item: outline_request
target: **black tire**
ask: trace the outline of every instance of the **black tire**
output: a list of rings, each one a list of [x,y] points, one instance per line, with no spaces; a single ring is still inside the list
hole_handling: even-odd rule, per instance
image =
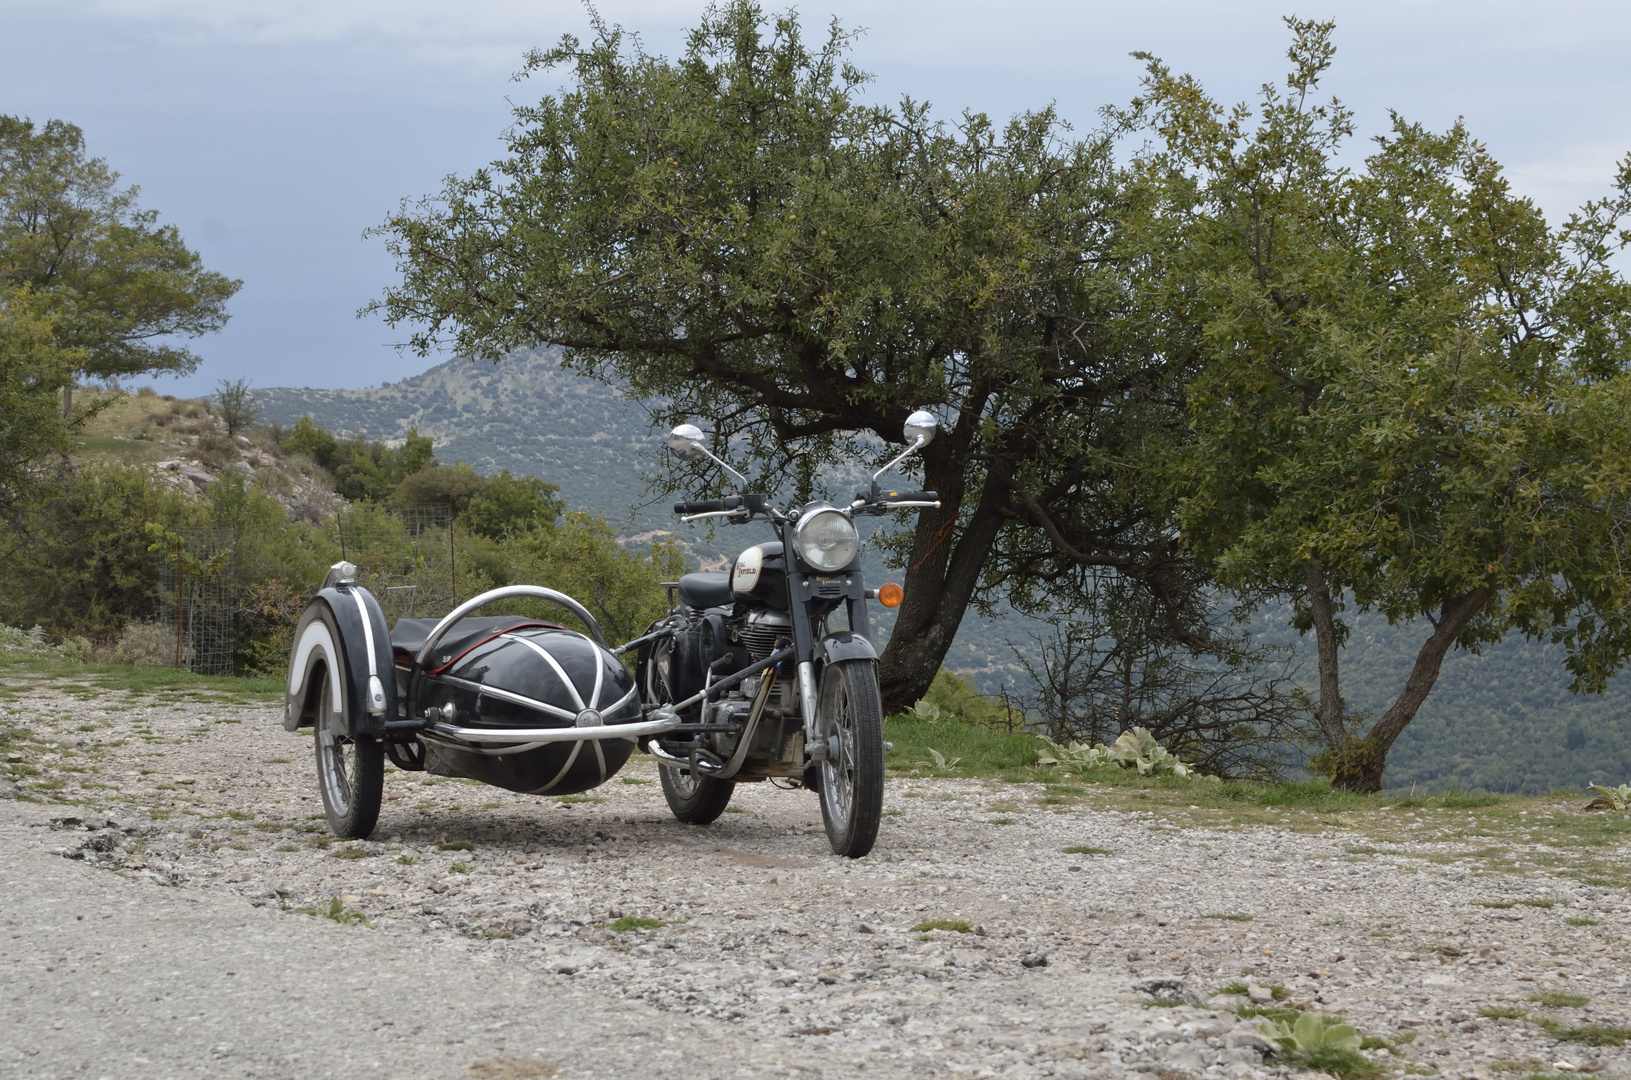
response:
[[[378,740],[368,738],[354,739],[348,735],[344,714],[333,712],[331,680],[338,676],[326,668],[318,687],[314,737],[318,784],[330,830],[338,837],[366,839],[377,825],[383,794],[384,748]]]
[[[883,707],[872,661],[849,661],[828,665],[823,673],[820,696],[819,735],[827,740],[828,756],[819,763],[819,794],[825,828],[834,854],[852,858],[867,856],[874,845],[881,819],[884,782]]]
[[[662,789],[666,800],[676,819],[689,824],[702,825],[710,824],[722,815],[731,800],[735,786],[734,782],[701,777],[673,768],[664,767],[660,769]]]

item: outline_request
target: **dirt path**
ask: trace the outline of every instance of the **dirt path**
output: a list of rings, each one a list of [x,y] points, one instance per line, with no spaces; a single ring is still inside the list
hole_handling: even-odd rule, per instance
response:
[[[644,1034],[616,1044],[664,1076],[659,1068],[671,1046],[692,1057],[697,1076],[751,1074],[763,1064],[799,1076],[1260,1076],[1288,1070],[1264,1059],[1256,1020],[1238,1021],[1239,998],[1215,998],[1231,982],[1341,1015],[1392,1047],[1368,1050],[1384,1070],[1487,1077],[1582,1071],[1631,1078],[1631,1050],[1556,1038],[1613,1041],[1613,1029],[1631,1026],[1631,896],[1540,871],[1504,869],[1463,844],[1405,840],[1378,849],[1335,826],[1323,836],[1283,828],[1172,828],[1151,814],[1046,798],[1039,787],[956,781],[891,781],[884,829],[876,853],[858,863],[828,855],[814,798],[764,785],[740,787],[734,806],[715,826],[697,830],[671,821],[649,767],[633,767],[585,801],[541,800],[420,774],[387,773],[387,804],[374,840],[365,844],[331,843],[317,818],[310,737],[283,733],[277,709],[187,696],[33,689],[11,701],[8,722],[41,735],[15,744],[37,775],[22,779],[23,794],[83,800],[84,806],[5,805],[7,859],[54,850],[62,874],[7,873],[4,913],[72,908],[77,888],[220,918],[222,949],[241,919],[246,953],[288,973],[265,976],[290,989],[324,968],[330,950],[354,950],[361,966],[343,975],[395,1009],[390,1037],[352,1033],[332,1051],[346,1059],[329,1074],[308,1072],[271,1052],[304,1030],[352,1029],[325,1016],[316,990],[303,1005],[271,1009],[210,1045],[266,1046],[236,1074],[230,1056],[211,1073],[154,1058],[151,1073],[114,1069],[108,1075],[434,1075],[511,1052],[564,1065],[566,1076],[592,1076],[613,1063],[597,1059],[579,1017],[614,1005]],[[92,1075],[93,1046],[51,1033],[49,1009],[25,1013],[33,1059],[0,1049],[0,1076]],[[117,1049],[167,1046],[178,1006],[130,1000]],[[87,960],[51,1007],[85,1012],[98,985],[106,996],[122,978]],[[525,1034],[459,1048],[449,1056],[450,1032],[479,1036],[473,1016],[539,1016]],[[76,926],[39,918],[16,964],[24,968],[72,940]],[[1151,988],[1175,984],[1212,1007],[1152,1008]],[[1537,995],[1580,994],[1586,1001],[1552,1007],[1530,1001]],[[197,963],[220,967],[231,954],[200,945]],[[654,920],[663,925],[618,933],[616,919]],[[969,930],[913,931],[937,919]]]

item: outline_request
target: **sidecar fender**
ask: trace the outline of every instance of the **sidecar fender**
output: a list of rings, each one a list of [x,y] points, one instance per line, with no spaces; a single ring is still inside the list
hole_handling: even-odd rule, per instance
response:
[[[344,717],[349,735],[379,737],[385,734],[385,722],[397,714],[396,683],[391,657],[389,632],[377,600],[365,589],[352,584],[323,588],[307,605],[296,628],[290,659],[284,725],[289,732],[315,723],[320,669],[332,671],[330,709]]]
[[[848,631],[841,631],[829,635],[820,641],[819,646],[824,663],[831,663],[850,660],[877,661],[878,655],[868,639],[858,634]]]

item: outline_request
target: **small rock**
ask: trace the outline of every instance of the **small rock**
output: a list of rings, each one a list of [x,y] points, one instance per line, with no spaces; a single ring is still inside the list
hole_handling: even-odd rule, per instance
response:
[[[1196,1070],[1203,1069],[1207,1064],[1198,1048],[1194,1044],[1179,1042],[1172,1045],[1166,1052],[1165,1059],[1169,1065]]]
[[[1269,988],[1254,984],[1250,984],[1247,989],[1247,997],[1252,1003],[1261,1004],[1273,1003],[1273,993]]]
[[[1230,1050],[1244,1050],[1252,1052],[1260,1059],[1274,1053],[1279,1048],[1278,1044],[1247,1024],[1242,1024],[1225,1036],[1225,1047]]]
[[[17,784],[8,780],[0,780],[0,799],[15,799],[19,791]]]
[[[1049,966],[1049,961],[1048,956],[1044,953],[1037,953],[1020,958],[1020,962],[1022,966],[1029,969],[1044,968]]]
[[[1182,1002],[1194,1005],[1201,1005],[1205,1001],[1198,992],[1183,980],[1174,976],[1158,976],[1139,981],[1132,986],[1134,992],[1146,995],[1158,1002]]]

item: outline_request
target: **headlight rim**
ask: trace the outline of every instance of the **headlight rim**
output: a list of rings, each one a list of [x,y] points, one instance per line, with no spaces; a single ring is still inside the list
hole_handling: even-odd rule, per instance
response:
[[[830,503],[809,508],[800,516],[793,529],[792,546],[799,560],[813,571],[820,573],[837,573],[852,565],[858,559],[860,547],[859,533],[853,520],[839,508]],[[834,515],[847,526],[853,548],[848,557],[842,564],[830,567],[811,557],[806,540],[808,535],[807,531],[818,518],[829,513]]]

